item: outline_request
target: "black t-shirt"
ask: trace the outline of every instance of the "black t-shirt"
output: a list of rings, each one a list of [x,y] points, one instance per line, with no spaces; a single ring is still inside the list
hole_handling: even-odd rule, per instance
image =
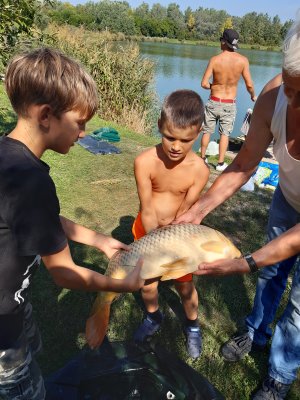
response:
[[[54,183],[50,177],[48,165],[39,159],[22,143],[8,137],[0,137],[0,144],[0,349],[8,346],[21,332],[23,321],[23,308],[32,276],[40,262],[41,256],[55,253],[63,249],[68,243],[59,218],[60,208]]]

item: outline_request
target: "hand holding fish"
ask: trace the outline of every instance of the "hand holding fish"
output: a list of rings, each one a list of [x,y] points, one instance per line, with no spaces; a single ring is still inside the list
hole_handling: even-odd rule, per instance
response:
[[[143,259],[141,258],[140,257],[135,268],[130,272],[126,276],[123,280],[122,287],[122,292],[133,292],[138,290],[144,285],[145,281],[145,280],[141,278],[141,269],[143,265]]]
[[[174,224],[185,223],[200,224],[203,219],[207,214],[206,210],[202,207],[201,206],[199,201],[197,201],[188,211],[175,218],[175,220],[171,223]]]
[[[198,270],[193,273],[195,275],[206,275],[221,276],[235,274],[242,274],[250,272],[248,264],[243,258],[237,258],[235,259],[223,259],[208,263],[202,263],[198,266]]]
[[[126,245],[110,236],[107,236],[102,234],[98,234],[97,237],[96,241],[95,246],[96,247],[103,252],[104,252],[109,259],[119,250],[123,249],[124,250],[129,250],[129,246]]]

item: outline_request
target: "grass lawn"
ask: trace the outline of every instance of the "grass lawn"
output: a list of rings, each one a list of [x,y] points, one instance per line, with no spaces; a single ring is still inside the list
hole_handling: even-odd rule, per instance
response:
[[[203,354],[199,360],[193,361],[187,357],[180,322],[182,313],[178,297],[169,282],[160,285],[160,303],[166,318],[162,328],[155,338],[169,350],[175,353],[207,378],[229,400],[247,399],[267,372],[268,351],[248,357],[239,363],[227,364],[219,355],[220,345],[230,336],[242,322],[244,315],[250,311],[254,295],[256,276],[249,275],[220,278],[204,277],[194,278],[199,294],[199,317],[203,332]],[[61,155],[48,151],[43,158],[51,167],[51,175],[56,185],[63,215],[89,227],[111,235],[127,243],[132,241],[131,226],[138,209],[138,200],[133,173],[133,159],[143,149],[157,142],[155,138],[141,136],[123,128],[112,125],[120,131],[121,141],[116,144],[123,152],[118,155],[95,156],[76,144],[67,155]],[[43,266],[36,274],[32,289],[32,299],[36,317],[42,333],[44,350],[39,359],[43,372],[46,375],[61,367],[84,346],[84,326],[96,293],[86,293],[57,288]],[[227,234],[243,252],[253,251],[264,243],[268,208],[271,200],[271,192],[264,190],[257,190],[253,192],[240,192],[204,219],[204,223]],[[110,341],[130,339],[142,316],[141,300],[139,294],[127,294],[119,298],[113,305],[110,325],[108,335]],[[71,244],[73,256],[76,262],[104,273],[108,260],[98,252],[86,246]],[[300,399],[300,384],[299,379],[293,386],[288,399]],[[4,132],[13,120],[13,116],[9,113],[8,117],[0,119],[0,131]],[[108,124],[96,117],[88,124],[88,132],[97,127]],[[285,293],[278,315],[282,312],[289,293]],[[215,179],[216,173],[212,168],[211,180]]]

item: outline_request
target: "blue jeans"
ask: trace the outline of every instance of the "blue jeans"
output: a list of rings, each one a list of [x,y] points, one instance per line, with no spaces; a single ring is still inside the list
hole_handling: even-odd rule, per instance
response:
[[[44,383],[41,372],[35,359],[35,355],[40,351],[42,345],[39,331],[32,317],[32,305],[27,301],[24,312],[24,328],[22,333],[10,348],[3,350],[0,349],[0,400],[45,400],[45,390]]]
[[[300,264],[298,263],[294,274],[292,286],[288,303],[276,327],[272,342],[269,360],[269,375],[280,382],[286,384],[292,383],[296,378],[297,374],[297,370],[300,365]],[[250,336],[254,342],[260,345],[265,345],[267,341],[271,336],[272,332],[269,326],[272,322],[274,318],[283,293],[286,287],[288,276],[297,259],[297,255],[274,265],[261,269],[259,274],[253,308],[251,314],[246,317],[246,325]],[[300,219],[300,213],[288,204],[278,185],[273,197],[272,203],[270,209],[268,225],[268,239],[269,241],[277,237],[298,223]]]

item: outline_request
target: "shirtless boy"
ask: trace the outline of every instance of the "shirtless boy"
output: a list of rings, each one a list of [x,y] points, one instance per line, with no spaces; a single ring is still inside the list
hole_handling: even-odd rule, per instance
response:
[[[134,166],[137,188],[140,201],[140,211],[134,223],[132,231],[135,239],[138,239],[153,229],[169,224],[177,217],[186,211],[198,198],[208,180],[209,170],[204,161],[192,151],[192,147],[199,135],[203,120],[204,109],[202,100],[198,94],[190,90],[179,90],[170,94],[164,101],[158,125],[162,138],[161,143],[145,151],[136,158]],[[202,344],[201,335],[198,319],[198,295],[192,280],[192,273],[175,280],[175,287],[181,298],[186,318],[184,330],[187,340],[187,349],[191,357],[196,358],[200,356]],[[160,327],[163,317],[158,305],[158,281],[150,284],[145,284],[141,291],[146,310],[146,317],[135,333],[134,338],[136,342],[142,342],[153,335]]]
[[[219,171],[223,171],[227,166],[224,160],[229,141],[229,137],[233,129],[236,115],[236,100],[237,88],[240,77],[242,76],[252,101],[256,100],[253,83],[251,77],[248,59],[234,51],[238,49],[238,43],[239,35],[234,29],[225,29],[220,39],[222,53],[211,58],[205,71],[203,77],[201,84],[202,88],[210,90],[210,97],[205,107],[203,134],[201,142],[201,157],[205,159],[206,150],[210,140],[210,135],[214,133],[216,124],[219,120],[219,132],[220,136],[218,165],[215,167]],[[212,83],[208,82],[212,75]]]

